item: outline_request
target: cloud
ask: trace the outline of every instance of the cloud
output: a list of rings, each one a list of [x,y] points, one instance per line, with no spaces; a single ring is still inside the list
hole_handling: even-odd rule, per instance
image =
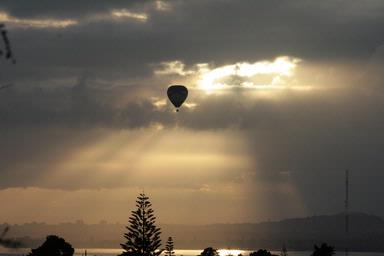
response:
[[[191,75],[195,73],[195,71],[191,70],[186,70],[186,66],[182,61],[174,60],[176,61],[162,62],[158,65],[159,67],[160,68],[155,68],[154,73],[157,75],[172,75],[174,74],[182,76]]]
[[[59,19],[22,19],[13,17],[4,12],[0,12],[0,22],[4,22],[8,24],[16,26],[29,27],[45,28],[49,27],[56,28],[64,28],[70,26],[76,25],[78,23],[76,20],[66,19],[61,20]]]
[[[22,28],[45,29],[62,29],[86,23],[95,23],[109,21],[113,21],[132,20],[140,22],[146,22],[149,18],[148,14],[144,12],[137,12],[123,8],[121,9],[112,9],[107,12],[103,13],[95,13],[88,16],[83,17],[75,19],[76,18],[49,18],[45,17],[25,18],[21,18],[13,16],[4,11],[0,11],[0,22],[8,24],[11,28]]]
[[[182,76],[193,75],[198,77],[199,81],[197,81],[199,89],[209,92],[213,92],[219,90],[231,89],[231,87],[254,89],[262,88],[264,89],[273,88],[273,85],[280,85],[285,83],[282,78],[291,76],[299,61],[301,60],[284,56],[281,56],[272,61],[259,61],[254,63],[240,62],[233,64],[214,68],[210,67],[209,63],[199,63],[194,65],[193,70],[185,70],[185,64],[180,61],[162,62],[162,69],[155,70],[154,73],[158,75],[169,75],[176,74]],[[261,75],[265,75],[269,76],[270,81],[260,84],[257,80]]]
[[[165,62],[153,67],[153,73],[146,78],[129,85],[115,85],[101,79],[93,72],[87,72],[79,76],[73,87],[66,84],[47,87],[37,87],[25,88],[16,86],[2,90],[0,97],[0,113],[3,125],[12,126],[50,125],[79,126],[131,129],[156,125],[171,127],[175,124],[171,105],[167,99],[165,91],[168,85],[177,81],[188,86],[190,94],[178,120],[178,124],[193,129],[225,129],[233,127],[244,129],[263,126],[267,127],[293,120],[298,116],[310,119],[328,117],[332,116],[332,108],[338,111],[346,111],[347,117],[352,119],[354,115],[369,116],[369,111],[373,111],[380,105],[381,95],[370,96],[372,89],[377,88],[375,80],[380,79],[380,73],[368,68],[369,75],[364,75],[364,70],[360,65],[344,71],[339,67],[330,73],[327,65],[311,67],[311,63],[305,62],[299,63],[298,59],[287,57],[280,57],[273,60],[265,60],[248,63],[242,62],[217,67],[207,63],[199,63],[189,66],[180,61]],[[361,108],[352,113],[349,109],[355,110],[356,102],[360,102]],[[355,80],[356,76],[366,80],[366,86],[361,87],[363,80]],[[336,117],[325,122],[339,122]],[[317,106],[313,110],[307,106]],[[283,117],[288,115],[289,119]]]
[[[285,192],[293,197],[296,209],[307,206],[309,212],[325,212],[338,209],[341,197],[339,180],[345,167],[355,170],[356,182],[361,198],[355,201],[356,208],[383,210],[367,203],[375,191],[381,193],[381,161],[383,92],[382,53],[384,17],[382,1],[372,1],[368,4],[356,0],[311,2],[305,1],[168,1],[42,1],[31,3],[4,0],[0,2],[1,13],[11,22],[37,25],[14,27],[8,31],[18,64],[0,63],[2,84],[13,82],[14,86],[0,91],[1,152],[0,167],[2,177],[0,184],[2,188],[26,186],[62,188],[67,190],[141,186],[186,186],[209,193],[220,190],[220,186],[245,186],[250,195],[265,194],[263,202],[283,202]],[[197,167],[188,173],[168,172],[178,178],[186,176],[184,184],[172,179],[168,182],[156,171],[158,166],[151,165],[163,157],[170,166],[173,160],[163,155],[139,158],[126,154],[125,147],[138,154],[155,146],[159,152],[171,147],[170,155],[181,153],[174,159],[180,163],[190,155]],[[189,98],[180,113],[175,114],[165,95],[167,85],[184,82],[190,90]],[[228,89],[208,94],[198,86],[202,82],[208,86],[223,85]],[[230,151],[228,158],[233,165],[224,161],[221,154],[213,154],[217,149]],[[213,143],[205,136],[206,132],[230,144]],[[77,21],[76,25],[61,27],[52,25],[66,20]],[[185,145],[169,143],[187,138]],[[48,22],[52,26],[43,28],[36,26]],[[204,155],[211,156],[214,161],[208,163]],[[203,155],[192,154],[191,150],[202,151]],[[267,206],[274,210],[279,206],[272,203]],[[150,182],[141,182],[149,177],[156,177]],[[239,140],[246,149],[237,146]],[[216,171],[203,172],[209,167]],[[206,151],[210,144],[216,146]]]
[[[382,131],[384,124],[379,117],[384,106],[382,89],[375,84],[365,84],[361,81],[351,84],[345,82],[338,87],[312,91],[280,90],[266,96],[260,91],[255,92],[230,90],[223,94],[207,94],[203,91],[191,90],[191,102],[197,103],[194,109],[183,108],[177,115],[164,100],[163,90],[140,91],[144,88],[97,87],[98,80],[87,74],[79,77],[74,87],[20,91],[15,88],[8,88],[0,94],[2,129],[1,162],[2,178],[0,184],[3,188],[23,186],[27,187],[60,188],[65,190],[148,187],[155,189],[166,186],[177,188],[186,187],[194,191],[224,194],[216,189],[221,186],[241,187],[236,193],[243,195],[247,193],[265,207],[262,214],[254,207],[247,207],[248,216],[271,216],[278,219],[281,215],[268,213],[277,207],[284,207],[293,215],[300,213],[318,214],[339,211],[343,197],[343,172],[347,167],[353,174],[352,194],[359,193],[359,198],[354,197],[353,209],[371,210],[379,214],[384,213],[382,208],[366,203],[373,193],[382,193],[380,183],[382,179],[381,146],[384,142]],[[372,83],[381,77],[369,70]],[[374,67],[381,58],[375,56],[371,63]],[[315,83],[318,87],[324,81],[329,81],[328,77]],[[219,136],[215,144],[209,136]],[[324,73],[324,69],[316,69],[318,74]],[[219,149],[230,151],[217,154]],[[178,166],[182,166],[186,171],[180,172]],[[136,152],[139,157],[127,153]],[[340,77],[338,72],[332,76]],[[280,174],[290,172],[289,176]]]
[[[108,12],[113,9],[130,8],[139,8],[148,4],[150,4],[154,1],[140,0],[132,0],[128,2],[120,0],[115,1],[101,0],[92,1],[86,0],[81,2],[73,1],[68,1],[64,3],[58,0],[51,1],[43,0],[33,3],[27,3],[21,0],[12,1],[5,0],[0,3],[0,7],[8,12],[13,16],[20,18],[55,17],[64,18],[73,18],[78,19],[78,18],[91,15],[95,13],[103,13]]]
[[[6,73],[17,80],[39,76],[41,82],[46,83],[53,78],[78,76],[84,69],[92,70],[105,80],[111,76],[127,79],[134,77],[145,77],[152,72],[152,65],[178,60],[189,66],[198,63],[210,63],[217,67],[237,62],[251,63],[256,60],[273,59],[279,56],[294,56],[305,61],[320,62],[334,61],[357,62],[363,63],[384,40],[381,31],[384,19],[378,11],[383,4],[376,1],[363,6],[357,1],[325,1],[321,3],[260,1],[252,2],[222,1],[176,1],[166,2],[172,7],[166,12],[157,10],[159,1],[100,1],[79,3],[75,1],[67,1],[63,4],[59,1],[41,1],[32,5],[17,1],[3,1],[0,5],[2,12],[16,20],[23,21],[30,20],[42,24],[73,24],[64,21],[74,21],[77,25],[64,28],[52,27],[48,29],[14,29],[9,32],[19,64],[17,69],[6,68]],[[111,18],[113,12],[129,14],[127,18]],[[344,9],[348,15],[338,13],[339,8]],[[28,79],[36,83],[36,79]]]
[[[148,15],[145,13],[135,13],[125,9],[115,10],[117,9],[113,10],[112,10],[111,14],[116,17],[119,18],[129,18],[136,19],[136,20],[144,22],[148,20]]]

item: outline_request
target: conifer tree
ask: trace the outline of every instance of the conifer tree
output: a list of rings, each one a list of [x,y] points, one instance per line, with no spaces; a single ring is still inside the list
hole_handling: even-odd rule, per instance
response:
[[[160,233],[161,234],[160,228],[156,227],[155,223],[156,217],[154,216],[154,212],[149,201],[149,199],[143,192],[137,197],[136,204],[137,210],[132,211],[132,215],[129,219],[129,225],[125,228],[129,231],[123,235],[128,240],[123,244],[121,244],[123,250],[122,256],[156,256],[160,255],[162,251],[158,249],[161,245]]]
[[[166,244],[165,251],[165,255],[168,256],[173,256],[175,255],[173,241],[172,237],[169,237]]]

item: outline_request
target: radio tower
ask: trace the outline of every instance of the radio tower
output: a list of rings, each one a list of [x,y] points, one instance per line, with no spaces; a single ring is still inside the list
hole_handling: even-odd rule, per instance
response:
[[[348,249],[349,239],[348,235],[349,231],[349,170],[346,170],[345,173],[345,256],[348,256]]]

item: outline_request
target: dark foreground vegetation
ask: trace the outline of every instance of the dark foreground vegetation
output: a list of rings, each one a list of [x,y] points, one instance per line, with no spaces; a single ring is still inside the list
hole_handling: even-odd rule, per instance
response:
[[[51,235],[47,237],[45,242],[39,247],[35,249],[32,249],[28,256],[72,256],[74,253],[74,248],[67,242],[62,238],[61,238],[57,236]]]

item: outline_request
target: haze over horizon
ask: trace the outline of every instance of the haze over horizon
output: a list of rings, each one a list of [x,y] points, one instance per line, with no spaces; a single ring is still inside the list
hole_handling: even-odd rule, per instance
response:
[[[377,199],[384,191],[383,157],[384,141],[384,78],[382,70],[384,62],[384,2],[377,0],[366,1],[350,0],[330,1],[241,1],[219,0],[206,1],[96,0],[39,1],[1,0],[0,5],[0,23],[5,23],[17,64],[0,59],[0,85],[13,83],[0,91],[0,222],[21,223],[34,221],[52,223],[71,222],[81,219],[92,224],[101,221],[126,223],[138,194],[144,190],[151,200],[158,222],[183,224],[244,223],[341,212],[344,206],[344,170],[350,169],[351,211],[363,211],[384,217],[384,206]],[[166,97],[166,90],[170,84],[183,84],[189,88],[189,98],[177,114]]]
[[[344,211],[340,211],[342,212],[319,215],[315,214],[306,216],[299,216],[287,218],[279,219],[268,219],[259,221],[251,222],[222,222],[200,223],[176,223],[172,222],[170,223],[158,222],[158,226],[189,226],[193,227],[219,225],[233,225],[254,224],[277,223],[287,221],[303,220],[307,219],[323,217],[327,218],[328,217],[342,216],[343,220],[345,215]],[[0,223],[0,225],[8,226],[17,225],[15,226],[32,225],[36,224],[41,225],[59,225],[85,225],[121,225],[125,227],[127,220],[123,220],[122,222],[116,221],[108,221],[104,219],[94,222],[89,222],[83,219],[75,219],[77,220],[62,222],[46,222],[30,221],[22,223],[14,223],[6,222]],[[349,215],[366,216],[383,220],[383,217],[377,216],[378,215],[362,212],[349,212]],[[341,226],[345,223],[341,222],[339,223]]]

